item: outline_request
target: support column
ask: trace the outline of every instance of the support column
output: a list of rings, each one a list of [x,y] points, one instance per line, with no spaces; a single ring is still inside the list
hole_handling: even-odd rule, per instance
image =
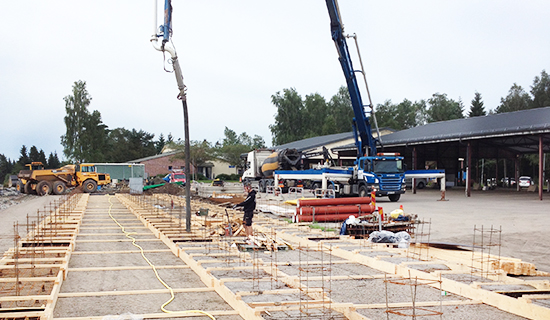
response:
[[[413,147],[413,157],[412,161],[413,170],[417,170],[417,151],[416,147]],[[412,188],[413,194],[416,194],[416,179],[414,178],[411,179],[412,184]]]
[[[543,168],[544,163],[543,159],[544,155],[543,150],[543,138],[541,134],[539,137],[539,179],[538,188],[539,196],[539,200],[543,201],[542,193],[543,195],[543,182],[544,184],[543,178],[543,174],[544,166]]]
[[[472,157],[471,142],[468,142],[467,145],[467,162],[466,181],[466,196],[469,197],[471,196],[471,189],[470,185],[471,179],[471,168],[472,160],[471,162]]]
[[[519,182],[519,155],[516,155],[515,159],[514,160],[514,176],[516,184],[516,191],[520,191]]]

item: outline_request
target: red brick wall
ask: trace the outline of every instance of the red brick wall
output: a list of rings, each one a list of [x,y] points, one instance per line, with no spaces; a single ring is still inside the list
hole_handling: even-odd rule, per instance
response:
[[[157,176],[155,175],[162,174],[164,175],[170,172],[170,167],[173,169],[183,169],[185,166],[185,161],[181,159],[175,159],[172,154],[166,156],[140,162],[140,163],[145,165],[145,171],[148,177]],[[190,168],[190,173],[193,174],[194,170],[192,164]]]

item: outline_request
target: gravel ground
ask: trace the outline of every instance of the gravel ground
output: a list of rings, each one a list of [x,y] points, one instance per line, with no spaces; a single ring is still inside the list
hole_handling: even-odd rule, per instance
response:
[[[549,227],[548,219],[541,220],[540,212],[550,212],[550,200],[534,201],[531,193],[505,193],[506,197],[494,197],[495,193],[473,193],[473,198],[465,198],[458,192],[448,191],[446,202],[437,201],[439,193],[432,190],[424,190],[416,195],[405,195],[398,204],[379,200],[385,211],[391,211],[392,206],[404,205],[405,210],[431,219],[431,241],[470,243],[474,225],[503,225],[502,254],[514,257],[529,256],[526,260],[535,262],[540,270],[550,265],[548,261],[549,246],[541,240],[540,233]],[[385,303],[387,296],[390,303],[411,301],[411,287],[407,284],[385,283],[383,279],[335,280],[331,276],[354,274],[383,274],[376,270],[357,264],[331,264],[330,270],[312,264],[299,266],[295,262],[308,260],[339,261],[343,259],[324,253],[305,250],[280,251],[276,254],[257,252],[249,253],[262,259],[267,266],[271,261],[286,264],[279,266],[282,272],[295,276],[300,274],[299,268],[309,276],[328,276],[324,281],[308,281],[309,288],[322,288],[329,293],[334,302],[350,302],[358,304]],[[131,266],[148,266],[131,242],[121,241],[126,239],[108,218],[103,197],[93,195],[90,199],[88,210],[80,232],[87,235],[77,237],[76,253],[72,255],[69,268]],[[102,297],[83,297],[59,298],[54,317],[91,316],[129,312],[134,314],[160,312],[160,306],[169,298],[168,294],[140,294]],[[62,293],[82,292],[163,289],[161,285],[149,269],[117,271],[70,271],[61,289]],[[167,307],[171,310],[196,308],[206,310],[232,310],[215,292],[176,293],[176,300]],[[443,306],[443,319],[524,319],[485,305]],[[167,250],[166,246],[158,241],[142,241],[155,238],[130,212],[123,213],[126,209],[114,200],[114,216],[125,225],[131,226],[128,230],[138,232],[138,243],[148,250],[154,249]],[[186,250],[191,254],[209,254],[205,256],[195,256],[195,260],[219,260],[219,263],[205,262],[204,267],[227,267],[227,258],[235,259],[230,265],[244,266],[251,264],[243,262],[241,254],[230,256],[218,247],[201,244],[181,243],[182,247],[196,246],[195,250]],[[161,269],[158,274],[175,288],[204,288],[205,286],[190,269]],[[227,282],[226,286],[235,292],[274,290],[288,288],[280,280]],[[416,286],[416,301],[463,300],[466,298],[450,294],[442,296],[438,289],[426,286]],[[378,251],[369,251],[366,246],[348,246],[336,241],[333,246],[341,245],[344,250],[360,250],[359,254],[372,257],[384,255],[383,260],[398,263],[414,260]],[[243,296],[243,300],[250,302],[308,300],[306,296],[295,293],[288,294]],[[251,269],[239,270],[212,270],[212,274],[219,278],[241,278],[268,277],[261,269],[258,275]],[[170,252],[146,253],[153,263],[160,266],[183,265],[182,261]],[[2,218],[25,218],[22,214],[13,208],[31,208],[37,204],[27,205],[36,199],[45,200],[50,197],[37,197],[0,212]],[[359,309],[358,312],[372,319],[386,319],[385,309]],[[469,274],[458,275],[454,274],[442,276],[466,283],[473,281],[491,282],[486,279],[473,277]],[[438,264],[412,264],[411,268],[423,270],[445,270],[446,266]],[[6,225],[2,219],[0,241],[10,237],[3,235],[13,231],[13,223]],[[136,253],[106,254],[77,254],[86,251],[113,251],[126,250]],[[265,319],[288,319],[293,313],[275,312],[271,316],[265,315]],[[242,318],[238,316],[222,316],[216,318],[230,320]],[[327,236],[327,232],[307,234],[311,237]],[[93,239],[100,240],[116,240],[111,242],[80,242]],[[520,219],[512,208],[521,208],[523,214]],[[539,300],[532,303],[548,306],[548,300]],[[389,319],[403,319],[402,316],[390,315]],[[487,289],[497,290],[502,289],[498,285]],[[511,247],[503,248],[510,242],[515,242]],[[416,319],[435,319],[431,316]],[[333,319],[339,319],[340,315],[334,315]],[[41,202],[40,207],[48,203]],[[514,232],[505,231],[511,228]]]

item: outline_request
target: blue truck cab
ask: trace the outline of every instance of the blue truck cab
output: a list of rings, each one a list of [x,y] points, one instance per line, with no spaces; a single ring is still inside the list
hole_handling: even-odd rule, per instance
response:
[[[405,193],[405,174],[406,168],[403,157],[396,153],[379,153],[375,156],[369,156],[361,157],[356,160],[358,171],[357,176],[359,191],[359,196],[368,196],[372,191],[378,196],[388,196],[390,201],[394,202],[399,200],[401,194]]]

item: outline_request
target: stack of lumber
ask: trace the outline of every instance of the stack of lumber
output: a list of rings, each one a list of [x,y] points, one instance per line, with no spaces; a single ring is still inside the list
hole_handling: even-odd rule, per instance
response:
[[[353,198],[312,199],[298,199],[296,211],[293,217],[293,222],[310,222],[314,221],[321,222],[340,222],[344,221],[350,216],[354,216],[356,217],[373,213],[375,209],[369,197],[355,197]]]

